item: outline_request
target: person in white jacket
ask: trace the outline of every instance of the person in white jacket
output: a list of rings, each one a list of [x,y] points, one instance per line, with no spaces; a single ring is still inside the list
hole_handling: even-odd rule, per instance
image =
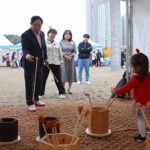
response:
[[[47,34],[48,36],[48,38],[46,42],[47,48],[47,53],[49,65],[49,67],[48,67],[44,65],[42,68],[42,83],[41,87],[40,98],[42,98],[44,96],[46,83],[50,70],[51,70],[54,77],[55,82],[59,92],[59,97],[61,98],[65,98],[65,91],[61,78],[61,73],[63,58],[62,51],[60,46],[59,43],[58,43],[54,40],[57,34],[57,31],[54,29],[50,29]]]

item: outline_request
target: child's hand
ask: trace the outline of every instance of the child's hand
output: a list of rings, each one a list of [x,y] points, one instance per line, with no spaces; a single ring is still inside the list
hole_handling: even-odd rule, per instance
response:
[[[147,106],[149,106],[150,108],[150,100],[148,103],[147,101]]]
[[[141,106],[142,108],[142,105],[139,101],[137,104],[136,102],[136,106],[140,108]]]
[[[111,91],[112,95],[116,94],[115,88],[111,88]]]

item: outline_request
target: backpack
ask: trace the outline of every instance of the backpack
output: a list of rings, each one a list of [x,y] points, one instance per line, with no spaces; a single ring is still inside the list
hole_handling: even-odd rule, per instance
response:
[[[125,71],[122,77],[122,78],[118,83],[115,88],[118,89],[124,86],[127,82],[126,75],[126,71]],[[116,97],[120,98],[123,98],[127,95],[125,94],[124,95],[120,95]],[[116,96],[115,95],[113,95],[112,98]],[[129,75],[129,80],[130,78],[130,73]]]

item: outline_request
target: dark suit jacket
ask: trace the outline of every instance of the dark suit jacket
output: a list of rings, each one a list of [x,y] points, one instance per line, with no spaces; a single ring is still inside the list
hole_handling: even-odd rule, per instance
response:
[[[22,66],[24,66],[24,62],[26,61],[26,55],[29,54],[35,57],[38,57],[40,61],[41,60],[46,60],[47,58],[47,51],[46,47],[45,38],[44,32],[40,31],[40,33],[42,44],[42,48],[40,48],[40,46],[36,37],[34,33],[31,28],[29,29],[22,34],[21,39],[22,48],[23,56],[21,62]]]

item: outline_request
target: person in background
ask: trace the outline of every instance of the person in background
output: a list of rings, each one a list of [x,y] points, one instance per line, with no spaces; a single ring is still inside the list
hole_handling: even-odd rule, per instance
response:
[[[131,58],[131,65],[133,72],[134,73],[135,73],[127,84],[122,87],[118,89],[113,89],[111,90],[112,94],[122,95],[131,91],[132,89],[132,99],[134,99],[132,105],[132,112],[131,110],[132,115],[136,115],[138,124],[139,134],[140,135],[133,137],[134,141],[141,142],[145,142],[146,138],[146,127],[142,111],[148,116],[146,117],[150,117],[149,109],[150,97],[150,80],[149,65],[149,61],[147,57],[147,56],[142,53],[139,53],[139,50],[137,50],[138,53],[133,55]]]
[[[78,50],[79,50],[78,61],[78,67],[79,71],[78,78],[78,82],[76,83],[81,84],[82,82],[82,75],[83,67],[85,68],[86,76],[86,83],[89,84],[90,84],[89,77],[89,72],[90,58],[90,54],[92,50],[92,46],[88,41],[90,37],[88,34],[84,34],[83,37],[83,42],[79,43]]]
[[[31,19],[31,28],[24,32],[21,37],[22,50],[23,54],[21,61],[22,65],[24,68],[25,87],[26,91],[26,102],[29,107],[29,111],[31,112],[35,112],[36,110],[35,104],[37,106],[45,106],[45,103],[40,100],[39,101],[39,97],[41,86],[41,68],[44,62],[46,66],[48,66],[47,53],[46,47],[45,38],[44,32],[41,31],[41,29],[43,22],[42,18],[39,16],[33,16]],[[36,61],[36,57],[38,57],[37,73],[36,78],[36,82],[35,93],[34,95],[33,90],[35,79],[35,75]],[[32,101],[33,96],[35,99],[35,101]]]
[[[76,54],[76,47],[75,43],[72,39],[72,32],[70,30],[66,30],[63,35],[62,41],[60,41],[60,45],[62,50],[63,58],[62,75],[62,81],[64,85],[64,89],[65,87],[65,83],[67,82],[69,83],[68,94],[72,94],[71,90],[72,82],[77,82],[76,69],[74,58]]]
[[[18,68],[17,60],[16,53],[17,52],[13,52],[12,57],[11,61],[12,59],[12,65],[13,63],[12,69],[14,67]]]
[[[95,66],[96,64],[96,53],[97,52],[93,51],[92,56],[92,68],[94,64]]]
[[[9,67],[10,65],[9,57],[9,53],[8,52],[5,56],[6,66]]]
[[[97,64],[97,68],[99,64],[101,67],[101,59],[102,55],[100,51],[101,50],[98,50],[96,56],[97,60],[96,58]]]
[[[62,69],[62,59],[63,61],[62,51],[60,46],[59,43],[58,43],[54,40],[57,34],[57,31],[54,29],[50,29],[47,34],[48,36],[48,38],[46,42],[47,48],[47,52],[49,64],[49,69],[47,66],[43,65],[42,70],[42,83],[40,95],[40,97],[41,99],[45,92],[45,89],[46,83],[50,70],[51,70],[54,75],[57,79],[57,81],[54,77],[55,82],[59,92],[59,97],[61,98],[65,98],[65,90],[63,86],[63,84],[61,78],[61,72],[60,72]]]
[[[125,69],[125,61],[126,57],[125,59],[126,55],[125,57],[125,52],[122,48],[121,51],[121,65],[122,69]]]

